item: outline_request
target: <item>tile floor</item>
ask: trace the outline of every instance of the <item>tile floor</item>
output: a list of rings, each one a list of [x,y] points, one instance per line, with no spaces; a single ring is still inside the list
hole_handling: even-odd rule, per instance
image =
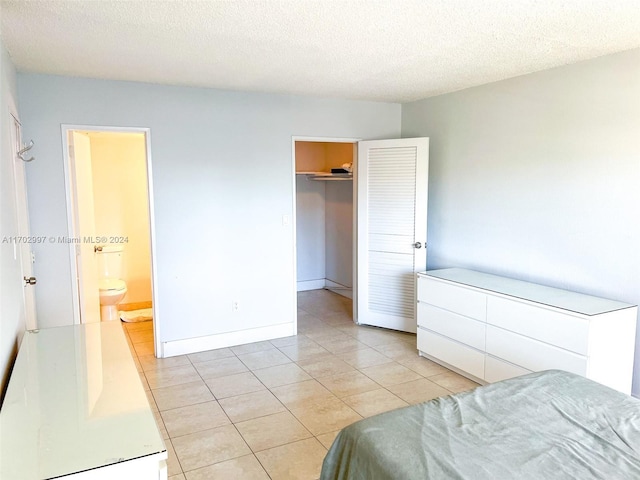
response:
[[[364,417],[476,387],[475,383],[417,355],[415,335],[354,324],[351,318],[352,301],[323,289],[298,293],[298,335],[284,338],[165,359],[153,357],[152,322],[124,324],[131,349],[169,453],[169,478],[173,480],[252,479],[318,479],[323,458],[339,430]]]

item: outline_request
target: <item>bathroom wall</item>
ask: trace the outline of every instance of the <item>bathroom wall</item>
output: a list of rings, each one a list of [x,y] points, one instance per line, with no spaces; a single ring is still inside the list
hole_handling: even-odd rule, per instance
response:
[[[123,270],[122,279],[127,283],[127,293],[122,303],[150,302],[152,298],[151,289],[151,263],[145,138],[143,134],[102,132],[89,132],[92,163],[96,235],[111,237],[125,237],[123,256]]]

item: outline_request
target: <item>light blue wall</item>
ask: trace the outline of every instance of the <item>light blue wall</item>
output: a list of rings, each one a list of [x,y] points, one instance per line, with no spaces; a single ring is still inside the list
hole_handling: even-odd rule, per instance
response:
[[[18,81],[25,138],[35,139],[38,161],[28,173],[32,235],[67,236],[67,226],[61,124],[150,127],[156,235],[159,310],[162,341],[178,340],[293,321],[294,273],[293,225],[283,226],[282,215],[293,215],[292,136],[376,138],[398,137],[400,133],[400,104],[394,104],[258,94],[41,75],[21,74]],[[39,321],[43,327],[72,323],[71,278],[67,245],[45,245],[36,247]],[[232,301],[239,301],[239,311],[232,314]]]
[[[640,300],[640,50],[634,50],[402,105],[402,137],[430,136],[429,218],[428,268],[461,266],[638,304]],[[640,393],[640,355],[636,354],[634,393]]]

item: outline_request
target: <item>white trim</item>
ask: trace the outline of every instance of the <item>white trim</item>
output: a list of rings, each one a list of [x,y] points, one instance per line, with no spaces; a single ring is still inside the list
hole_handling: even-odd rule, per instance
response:
[[[163,342],[162,347],[164,358],[222,348],[295,335],[296,327],[296,321],[288,323],[268,326],[230,332],[167,342]]]
[[[292,182],[292,217],[290,222],[292,233],[292,264],[293,268],[292,272],[293,286],[293,293],[291,301],[292,309],[293,331],[293,335],[297,335],[297,313],[298,309],[297,304],[297,235],[296,231],[297,229],[297,209],[296,205],[297,201],[297,187],[296,168],[295,147],[296,137],[292,135],[292,172],[291,176]]]
[[[74,209],[71,195],[72,189],[70,157],[68,136],[70,131],[75,130],[75,128],[66,128],[69,126],[62,124],[61,128],[63,148],[63,163],[67,222],[67,237],[73,237],[74,229]],[[69,243],[69,258],[71,274],[72,307],[73,315],[73,324],[78,325],[81,323],[80,316],[80,306],[79,293],[77,281],[78,273],[77,265],[75,259],[75,244]]]
[[[359,324],[358,317],[358,290],[360,282],[358,276],[358,194],[359,162],[358,154],[359,148],[359,143],[354,143],[353,148],[353,162],[352,166],[353,178],[353,190],[352,194],[353,202],[353,210],[352,215],[353,221],[352,225],[353,233],[353,244],[352,257],[353,261],[352,270],[353,268],[352,275],[352,316],[354,323]]]
[[[293,262],[293,271],[294,293],[293,305],[295,330],[293,335],[297,334],[297,297],[296,292],[298,291],[297,272],[297,240],[296,236],[297,222],[296,199],[297,192],[296,183],[296,166],[295,145],[297,141],[301,141],[335,143],[350,143],[354,145],[354,161],[353,166],[354,182],[354,226],[356,223],[356,207],[355,184],[357,172],[357,165],[356,161],[357,157],[358,143],[362,140],[358,138],[332,137],[304,136],[298,136],[294,135],[292,138],[292,165],[291,169],[292,185],[292,213],[293,248],[292,250]],[[357,256],[354,250],[353,261],[353,271],[354,293],[355,289],[357,273]],[[356,316],[356,301],[353,304],[353,316],[355,322]],[[354,227],[354,248],[356,248],[356,231]]]
[[[317,279],[319,280],[297,281],[297,292],[322,289],[326,286],[326,279]]]
[[[151,129],[147,127],[133,127],[99,126],[68,124],[62,124],[61,128],[64,160],[63,158],[66,203],[67,209],[67,231],[69,237],[73,237],[74,228],[73,223],[73,203],[71,197],[69,150],[68,135],[70,131],[77,131],[129,133],[140,133],[145,135],[145,155],[147,179],[150,233],[151,273],[154,335],[154,345],[155,353],[158,358],[163,358],[162,344],[160,341],[161,325],[159,321],[160,315],[158,297],[158,289],[155,224],[151,144]],[[72,293],[72,307],[74,318],[74,324],[80,324],[80,314],[79,295],[77,281],[77,267],[75,259],[75,245],[70,243],[70,258]]]

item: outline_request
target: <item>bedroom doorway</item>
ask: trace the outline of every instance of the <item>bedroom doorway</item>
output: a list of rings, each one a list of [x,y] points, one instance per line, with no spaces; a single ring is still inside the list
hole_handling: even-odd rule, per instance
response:
[[[66,155],[67,199],[70,257],[73,282],[74,319],[76,324],[104,321],[153,321],[154,331],[144,346],[146,355],[157,352],[154,339],[158,337],[157,320],[158,315],[155,291],[153,204],[151,177],[151,164],[148,129],[71,126],[63,126],[62,131]]]

